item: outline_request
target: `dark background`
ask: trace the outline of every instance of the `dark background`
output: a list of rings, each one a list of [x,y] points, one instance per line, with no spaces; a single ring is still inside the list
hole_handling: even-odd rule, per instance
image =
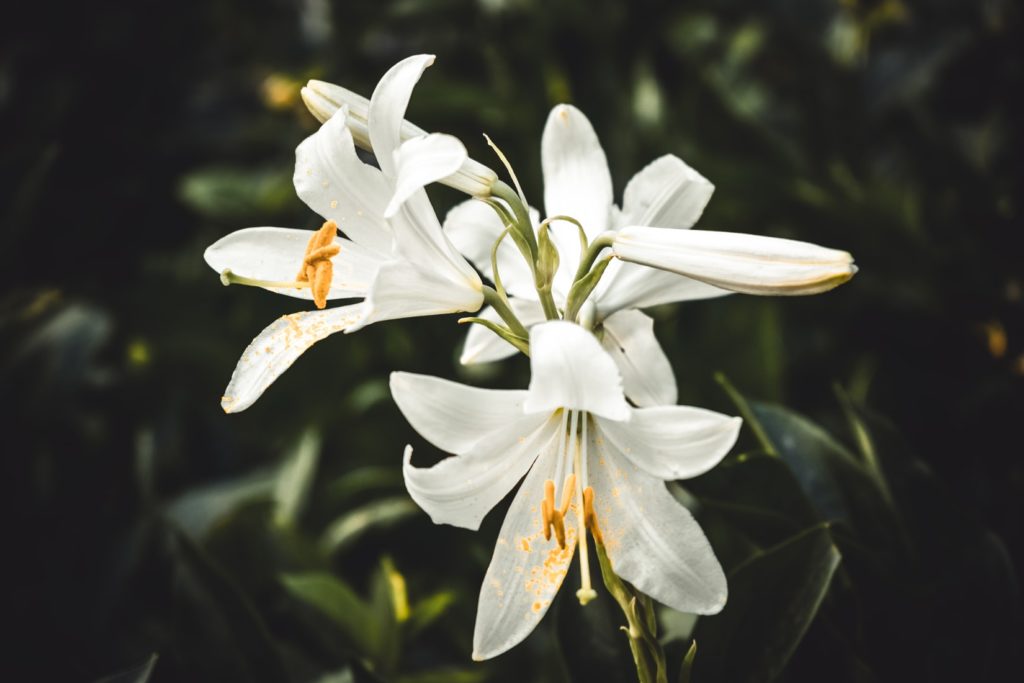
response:
[[[1024,483],[1024,309],[1021,10],[1010,0],[633,2],[228,0],[24,5],[0,22],[0,413],[6,513],[3,670],[11,680],[92,680],[160,655],[152,680],[309,680],[351,667],[357,680],[444,680],[612,680],[624,657],[613,611],[599,630],[565,599],[528,642],[487,666],[468,662],[475,597],[502,514],[494,512],[479,534],[438,527],[404,504],[398,464],[405,442],[425,446],[400,417],[385,388],[389,370],[424,372],[499,387],[525,386],[524,360],[470,372],[455,364],[462,331],[450,317],[384,323],[312,348],[250,411],[225,417],[217,402],[238,356],[253,335],[296,302],[244,287],[224,288],[202,260],[203,248],[229,231],[251,225],[318,226],[290,188],[294,148],[316,125],[296,95],[308,77],[338,82],[367,95],[389,65],[414,52],[438,55],[415,93],[409,117],[423,128],[458,134],[474,157],[497,168],[479,133],[486,132],[506,151],[534,204],[540,204],[539,140],[547,112],[556,102],[573,102],[589,116],[605,146],[619,198],[629,176],[660,154],[675,152],[716,184],[716,193],[698,226],[796,238],[852,251],[861,271],[848,285],[820,297],[778,299],[734,297],[655,310],[657,332],[676,369],[681,402],[736,412],[713,376],[719,370],[747,397],[785,404],[832,429],[840,442],[856,445],[842,423],[840,395],[884,417],[901,434],[899,463],[929,476],[929,494],[908,493],[901,503],[938,540],[954,536],[949,519],[968,524],[985,549],[955,545],[902,566],[899,584],[886,569],[844,597],[835,583],[825,605],[843,617],[816,623],[781,676],[786,680],[996,680],[1021,645],[1018,576]],[[363,597],[378,594],[380,576],[404,575],[411,601],[442,594],[443,609],[419,630],[403,625],[400,664],[374,666],[280,588],[281,572],[329,571]],[[307,429],[322,443],[312,493],[299,519],[275,526],[266,480]],[[355,510],[369,511],[356,536],[326,553],[318,540],[332,521]],[[461,198],[453,190],[431,189],[439,215]],[[592,670],[606,649],[613,664]],[[908,602],[907,585],[925,591]]]

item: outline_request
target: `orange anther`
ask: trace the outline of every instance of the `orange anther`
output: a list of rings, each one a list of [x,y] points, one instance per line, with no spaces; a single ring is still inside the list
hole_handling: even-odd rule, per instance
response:
[[[324,223],[320,229],[313,233],[308,243],[301,268],[296,278],[298,282],[309,282],[314,301],[318,309],[326,308],[326,299],[333,275],[333,265],[330,259],[340,252],[340,247],[333,242],[338,232],[336,222],[328,220]]]
[[[594,493],[593,488],[588,486],[583,492],[584,514],[584,522],[586,527],[594,538],[596,543],[603,545],[603,536],[598,523],[596,513],[594,507]]]

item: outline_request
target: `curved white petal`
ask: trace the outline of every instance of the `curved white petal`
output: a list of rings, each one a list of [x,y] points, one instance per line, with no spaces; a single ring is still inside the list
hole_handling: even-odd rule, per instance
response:
[[[714,298],[734,293],[728,290],[668,271],[614,260],[609,266],[593,297],[600,317],[607,317],[623,309],[642,308],[676,302]]]
[[[217,241],[204,252],[204,258],[210,267],[219,273],[229,270],[237,276],[275,282],[293,282],[303,262],[306,248],[313,231],[272,227],[256,227],[235,231]],[[381,262],[378,254],[351,241],[338,237],[334,242],[342,249],[332,260],[334,272],[327,299],[351,298],[365,296]],[[297,298],[312,300],[310,288],[263,287],[269,291]]]
[[[339,307],[285,315],[264,329],[247,347],[237,364],[221,402],[222,407],[226,413],[240,412],[254,403],[262,394],[301,354],[315,343],[334,333],[346,330],[357,322],[363,313],[362,303]]]
[[[624,398],[620,374],[612,358],[602,349],[599,341],[589,332],[576,324],[564,321],[550,321],[536,325],[530,330],[531,380],[524,408],[525,412],[545,412],[562,408],[587,411],[613,420],[629,420],[630,409]]]
[[[399,62],[389,69],[378,83],[370,99],[368,114],[369,135],[373,150],[383,172],[388,176],[393,177],[396,169],[396,153],[401,143],[401,131],[405,114],[413,89],[426,68],[434,62],[435,57],[431,55],[413,55]]]
[[[613,357],[622,377],[625,394],[635,404],[640,406],[673,405],[677,402],[677,388],[673,370],[654,333],[652,318],[637,310],[625,310],[617,313],[604,320],[602,346]]]
[[[479,661],[496,656],[515,646],[529,635],[546,613],[570,566],[575,548],[577,523],[573,506],[566,516],[566,549],[560,549],[554,537],[547,541],[543,537],[540,506],[544,493],[544,481],[555,477],[557,466],[557,438],[552,438],[530,471],[511,504],[498,537],[494,553],[483,582],[480,595],[473,641],[473,659]]]
[[[524,414],[522,407],[526,392],[522,390],[497,390],[474,387],[431,376],[402,372],[392,372],[390,386],[393,398],[403,414],[416,431],[439,449],[452,453],[464,453],[489,434],[500,430],[512,422],[522,418]]]
[[[504,230],[504,226],[496,213],[489,206],[478,200],[471,199],[458,204],[447,213],[444,223],[444,231],[456,248],[472,262],[485,276],[494,281],[491,263],[491,254],[494,244]],[[510,237],[506,236],[499,247],[496,258],[502,283],[507,292],[517,297],[535,298],[536,294],[529,265]],[[531,217],[536,212],[531,208]]]
[[[570,105],[562,104],[555,106],[549,115],[542,138],[542,165],[545,189],[545,208],[547,216],[568,215],[580,221],[590,240],[607,229],[613,199],[611,178],[606,158],[593,127],[581,111]]]
[[[348,106],[350,114],[346,121],[356,145],[363,149],[371,150],[368,125],[369,107],[369,100],[340,86],[322,81],[312,80],[301,91],[302,99],[315,117],[322,122],[326,121],[339,109],[344,106]],[[486,196],[498,177],[493,170],[474,160],[467,158],[458,171],[440,181],[458,190],[471,195]],[[403,120],[400,132],[401,140],[407,140],[427,133],[407,120]]]
[[[353,326],[349,331],[355,331],[366,325],[386,320],[461,312],[475,312],[482,306],[483,298],[478,279],[475,285],[469,281],[452,281],[430,268],[431,263],[421,264],[406,260],[398,260],[385,263],[379,267],[366,299],[366,315],[357,326]]]
[[[620,259],[670,271],[730,290],[754,294],[801,295],[827,291],[850,279],[857,272],[849,253],[799,241],[737,233],[630,226],[622,229],[615,237],[613,250]]]
[[[334,220],[346,235],[363,246],[387,255],[392,249],[392,231],[382,216],[391,194],[391,187],[379,170],[362,162],[356,154],[350,130],[346,125],[347,114],[343,109],[329,119],[318,131],[304,140],[296,149],[296,161],[293,183],[298,195],[313,211],[327,219]]]
[[[700,174],[676,156],[670,154],[658,158],[636,174],[627,185],[624,193],[622,212],[617,225],[637,225],[678,228],[690,228],[698,219],[713,194],[714,186]]]
[[[621,423],[599,420],[600,429],[610,443],[629,460],[649,474],[664,480],[684,479],[699,476],[717,465],[735,444],[742,422],[739,418],[696,407],[671,405],[633,409],[631,421]]]
[[[708,541],[689,511],[674,499],[661,480],[645,473],[603,439],[603,424],[594,430],[589,446],[590,482],[595,491],[595,509],[609,558],[617,574],[654,599],[679,611],[701,614],[714,614],[721,610],[727,599],[726,578]]]
[[[437,133],[406,140],[398,150],[394,184],[394,193],[384,213],[385,217],[392,217],[397,211],[399,206],[415,192],[433,182],[439,181],[457,171],[468,157],[465,147],[456,137]]]
[[[517,349],[490,330],[480,324],[472,324],[469,329],[460,358],[460,363],[467,365],[497,361],[516,354]],[[511,298],[509,302],[513,311],[525,327],[529,328],[545,320],[544,312],[539,302],[527,299]],[[496,323],[503,324],[500,317],[492,307],[485,307],[478,316]]]
[[[521,479],[534,462],[541,450],[553,437],[559,422],[539,415],[510,421],[465,453],[447,458],[429,468],[416,468],[411,463],[412,448],[407,446],[403,466],[403,474],[406,487],[414,501],[429,515],[435,524],[447,524],[476,531],[485,516]]]

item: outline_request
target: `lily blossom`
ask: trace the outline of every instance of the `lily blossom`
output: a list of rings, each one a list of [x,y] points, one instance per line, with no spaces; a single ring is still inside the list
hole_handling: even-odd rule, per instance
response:
[[[573,105],[556,105],[547,119],[541,145],[545,208],[548,217],[563,215],[578,219],[589,241],[634,223],[687,229],[696,222],[713,193],[714,185],[673,154],[660,157],[636,174],[626,186],[621,211],[614,203],[611,176],[603,148],[588,118]],[[653,332],[653,320],[639,309],[661,304],[722,296],[731,293],[725,289],[671,273],[613,260],[588,300],[605,349],[617,360],[628,397],[639,406],[670,405],[677,401],[677,386],[666,356]],[[481,202],[469,200],[450,210],[443,225],[452,242],[488,277],[493,278],[490,250],[505,228],[494,212]],[[533,277],[511,240],[503,240],[496,257],[501,281],[512,298],[512,308],[527,327],[545,319],[533,283]],[[554,223],[551,234],[561,256],[552,289],[556,304],[563,309],[581,258],[576,226],[566,223]],[[495,361],[512,355],[516,350],[484,327],[472,326],[469,331],[460,361],[466,364]],[[497,322],[498,315],[486,307],[480,317]],[[539,224],[539,214],[531,209],[535,225]]]
[[[614,256],[591,298],[593,323],[602,327],[604,347],[617,359],[629,398],[639,405],[675,404],[678,392],[666,358],[653,333],[653,321],[637,309],[668,303],[710,298],[737,292],[757,294],[813,294],[835,286],[850,278],[856,270],[848,253],[790,240],[703,230],[691,231],[711,197],[715,186],[675,155],[663,155],[638,172],[626,186],[621,210],[615,203],[607,159],[593,127],[582,112],[571,105],[556,105],[547,119],[541,146],[547,216],[568,216],[580,222],[588,240],[610,240]],[[445,219],[445,230],[455,244],[485,275],[492,278],[491,248],[505,228],[494,212],[479,202],[470,200],[452,209]],[[498,248],[496,260],[504,286],[513,297],[513,308],[527,326],[545,319],[529,271],[508,239]],[[560,253],[560,265],[552,286],[556,303],[562,308],[580,261],[580,247],[574,226],[556,223],[552,235]],[[516,350],[482,326],[470,328],[461,359],[463,363],[493,361],[512,355]],[[479,317],[494,321],[499,317],[488,308]]]
[[[591,582],[586,531],[604,546],[615,572],[651,598],[684,612],[710,614],[719,612],[727,599],[726,579],[709,543],[689,511],[672,497],[663,482],[700,475],[718,463],[736,442],[741,419],[686,405],[634,408],[626,401],[618,368],[593,335],[577,324],[551,320],[530,329],[532,379],[528,390],[486,390],[418,374],[392,373],[390,390],[401,411],[419,433],[438,448],[456,454],[427,469],[414,466],[407,446],[403,472],[409,494],[434,522],[476,530],[487,513],[523,479],[506,516],[480,594],[474,638],[474,660],[492,658],[522,641],[545,615],[579,547],[582,585],[576,595],[583,605],[596,595]]]
[[[399,318],[478,310],[484,301],[480,277],[446,237],[422,187],[454,172],[466,158],[465,146],[449,135],[424,134],[401,141],[400,129],[412,89],[434,56],[418,55],[399,62],[382,77],[369,102],[366,127],[378,153],[379,169],[360,161],[347,121],[349,114],[343,107],[297,147],[294,185],[299,198],[326,220],[319,231],[270,227],[248,228],[228,235],[206,249],[205,260],[226,282],[259,286],[289,296],[314,300],[319,310],[286,315],[265,328],[246,349],[236,367],[221,403],[227,413],[246,409],[311,345],[335,332],[352,332],[374,322]],[[325,309],[327,300],[361,298],[361,302]]]

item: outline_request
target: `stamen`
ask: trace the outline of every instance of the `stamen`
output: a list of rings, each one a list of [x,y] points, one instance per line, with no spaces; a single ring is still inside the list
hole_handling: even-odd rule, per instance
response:
[[[310,282],[313,298],[318,309],[326,308],[326,299],[333,275],[333,265],[330,259],[340,252],[340,247],[334,243],[337,232],[337,226],[334,221],[328,220],[311,236],[307,246],[302,265],[296,278],[297,282]]]
[[[583,413],[582,439],[575,439],[574,468],[581,476],[576,482],[578,535],[580,554],[581,587],[576,594],[581,605],[585,605],[598,596],[591,583],[589,559],[589,548],[586,536],[587,525],[586,521],[587,500],[584,494],[583,488],[585,477],[586,442],[585,437],[588,418],[587,414]],[[592,507],[593,492],[591,487],[587,486],[590,495]],[[574,418],[573,423],[573,436],[575,437],[575,426],[576,422]]]
[[[269,288],[292,288],[299,289],[312,287],[309,282],[291,281],[270,281],[244,277],[236,274],[229,269],[225,269],[220,275],[221,282],[225,286],[236,284]]]
[[[546,480],[544,486],[544,497],[541,504],[543,532],[546,540],[550,541],[551,535],[551,526],[554,509],[554,482],[551,480]]]
[[[594,538],[596,543],[604,546],[603,536],[597,520],[596,513],[594,509],[594,493],[593,488],[588,486],[583,492],[584,518],[586,528]]]

